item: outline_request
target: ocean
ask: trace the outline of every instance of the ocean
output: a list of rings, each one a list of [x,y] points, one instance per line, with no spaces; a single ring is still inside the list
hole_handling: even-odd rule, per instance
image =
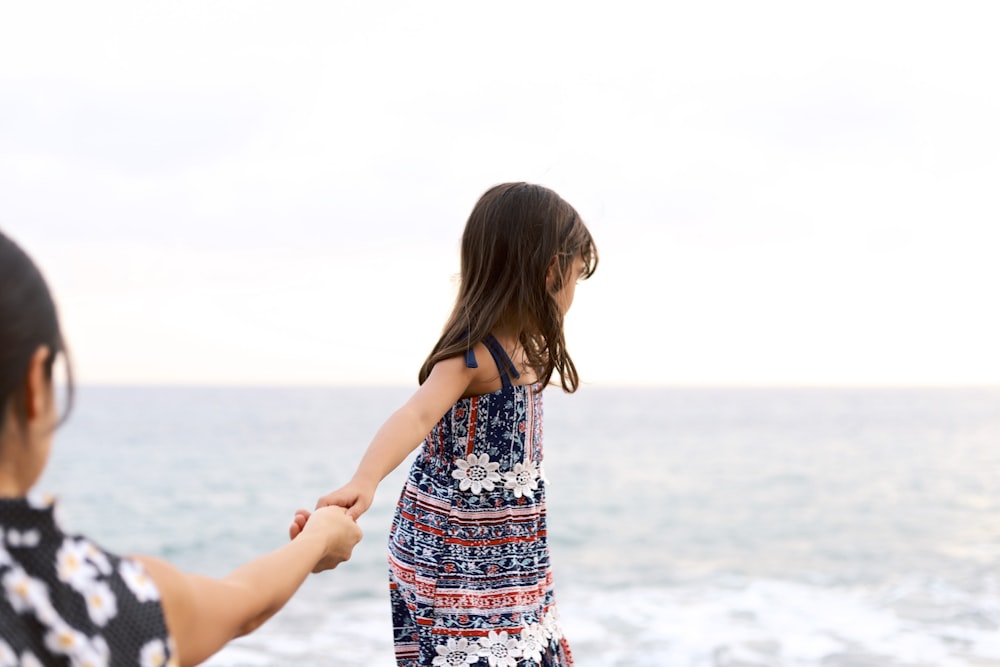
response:
[[[546,390],[545,452],[552,559],[562,621],[579,667],[1000,667],[1000,389],[805,389],[611,388],[586,386],[573,396]],[[347,481],[376,428],[411,391],[391,388],[82,388],[69,421],[58,431],[50,465],[36,489],[57,494],[65,528],[88,534],[111,551],[159,555],[187,570],[218,576],[284,541],[293,511]],[[311,665],[346,667],[393,664],[386,578],[385,547],[392,511],[405,477],[406,463],[383,482],[369,512],[360,520],[366,536],[350,561],[332,572],[311,576],[291,603],[255,634],[235,641],[205,664],[217,667]]]

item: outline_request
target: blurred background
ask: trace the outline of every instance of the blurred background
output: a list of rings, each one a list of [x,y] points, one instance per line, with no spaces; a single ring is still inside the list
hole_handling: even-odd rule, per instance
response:
[[[1000,381],[1000,309],[992,307],[1000,266],[992,257],[1000,239],[1000,202],[993,192],[1000,169],[1000,93],[995,3],[839,2],[590,3],[586,2],[374,3],[171,2],[6,3],[0,11],[0,226],[36,255],[55,286],[83,382],[182,384],[409,384],[450,309],[461,228],[478,195],[497,182],[528,179],[552,187],[580,210],[600,245],[603,267],[579,296],[568,323],[574,354],[595,384],[660,385],[994,384]]]
[[[461,229],[478,195],[497,182],[526,179],[554,188],[578,209],[599,243],[601,267],[577,292],[566,337],[585,384],[576,397],[547,391],[546,456],[552,556],[563,621],[580,667],[986,667],[1000,664],[1000,309],[996,308],[1000,238],[1000,90],[996,3],[846,2],[557,2],[102,2],[0,4],[0,226],[40,262],[60,306],[81,390],[39,489],[59,493],[67,525],[118,551],[156,553],[192,570],[221,574],[282,540],[291,512],[346,481],[376,428],[406,396],[452,305]],[[216,666],[391,664],[384,544],[406,465],[385,480],[363,525],[367,537],[341,571],[313,578],[274,620],[209,661]]]

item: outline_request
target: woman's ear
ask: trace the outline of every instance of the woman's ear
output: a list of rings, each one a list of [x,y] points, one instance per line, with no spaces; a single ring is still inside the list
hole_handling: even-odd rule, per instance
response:
[[[37,419],[43,412],[50,397],[49,393],[51,381],[46,367],[51,351],[48,346],[42,345],[37,348],[30,360],[24,381],[26,418],[30,421]]]

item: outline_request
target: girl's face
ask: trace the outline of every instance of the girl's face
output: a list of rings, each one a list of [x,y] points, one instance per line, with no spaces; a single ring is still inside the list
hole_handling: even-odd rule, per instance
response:
[[[582,257],[577,257],[572,263],[568,272],[563,278],[562,287],[553,295],[565,316],[573,302],[575,293],[575,287],[584,268],[585,264]]]

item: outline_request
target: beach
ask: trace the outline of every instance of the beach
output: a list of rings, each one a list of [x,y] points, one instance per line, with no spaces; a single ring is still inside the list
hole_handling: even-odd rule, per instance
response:
[[[584,386],[574,397],[547,389],[544,439],[552,561],[562,622],[579,667],[690,665],[720,667],[986,667],[1000,664],[1000,390],[988,388],[718,388],[620,388]],[[71,418],[57,437],[52,461],[37,490],[58,492],[63,525],[119,552],[156,554],[192,571],[219,575],[283,541],[293,511],[347,481],[375,428],[410,392],[405,388],[188,388],[82,387]],[[254,635],[238,640],[210,660],[208,665],[392,665],[385,555],[390,518],[406,473],[402,466],[382,483],[371,510],[360,520],[366,535],[351,561],[332,572],[311,576],[293,601]]]

